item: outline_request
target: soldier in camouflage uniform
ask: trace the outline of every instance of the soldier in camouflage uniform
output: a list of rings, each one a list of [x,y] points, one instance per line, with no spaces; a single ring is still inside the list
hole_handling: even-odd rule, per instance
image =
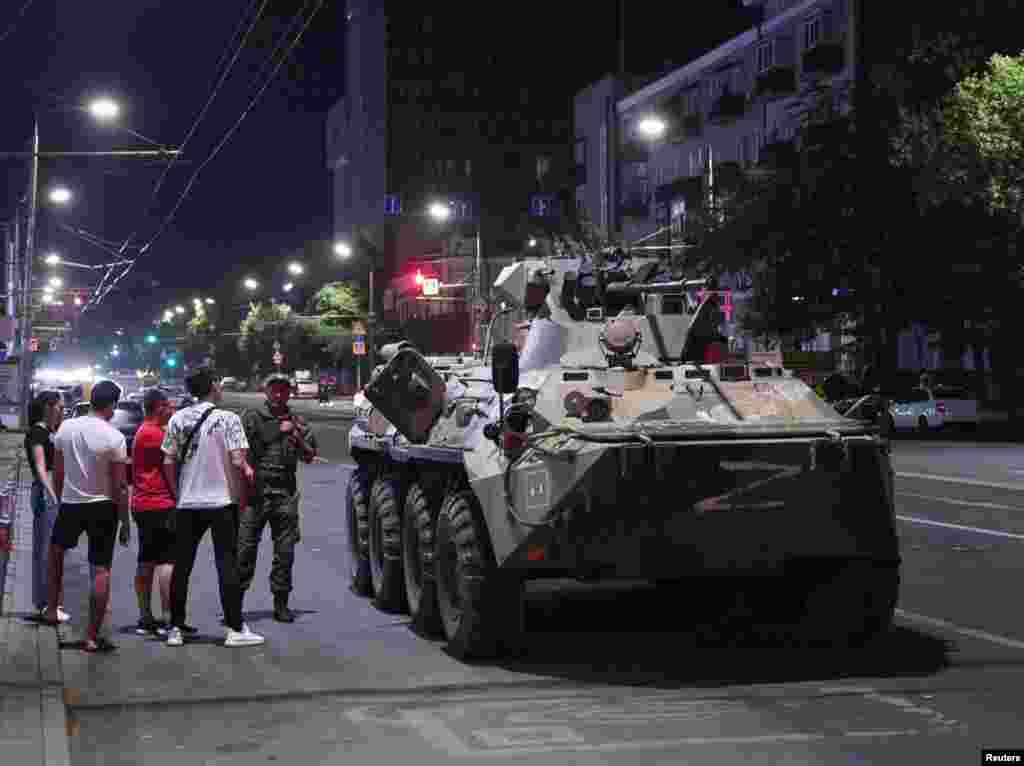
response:
[[[255,470],[255,480],[251,493],[249,510],[241,514],[238,557],[241,586],[244,594],[252,583],[255,571],[258,547],[265,525],[270,524],[274,552],[269,584],[274,598],[274,619],[281,622],[294,622],[295,616],[288,606],[289,595],[292,589],[292,572],[295,545],[300,541],[299,516],[299,493],[297,488],[296,473],[298,461],[313,462],[317,455],[316,441],[307,423],[291,413],[288,403],[291,393],[291,385],[288,376],[273,373],[264,381],[264,391],[268,400],[261,408],[244,411],[242,420],[250,448],[249,459]]]

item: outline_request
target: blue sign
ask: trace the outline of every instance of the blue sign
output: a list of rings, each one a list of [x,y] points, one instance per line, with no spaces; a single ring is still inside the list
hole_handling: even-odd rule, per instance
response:
[[[399,194],[390,194],[385,196],[385,213],[388,215],[400,215],[402,211],[401,206],[401,199]]]
[[[449,196],[449,205],[452,219],[458,221],[469,221],[476,220],[478,213],[479,206],[476,194],[468,193],[462,193]]]
[[[533,194],[530,203],[530,217],[549,218],[556,218],[561,216],[560,201],[556,193]]]

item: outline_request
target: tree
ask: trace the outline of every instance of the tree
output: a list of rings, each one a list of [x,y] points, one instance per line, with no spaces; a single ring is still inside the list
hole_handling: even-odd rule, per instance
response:
[[[355,319],[365,315],[367,303],[365,294],[359,287],[349,282],[338,281],[325,284],[318,290],[308,302],[307,309],[310,313],[320,315],[331,315]]]
[[[275,342],[280,345],[280,351],[285,359],[285,367],[293,369],[314,366],[317,360],[317,351],[311,327],[296,318],[288,305],[271,301],[267,303],[252,303],[248,314],[241,324],[238,348],[254,374],[271,368]]]

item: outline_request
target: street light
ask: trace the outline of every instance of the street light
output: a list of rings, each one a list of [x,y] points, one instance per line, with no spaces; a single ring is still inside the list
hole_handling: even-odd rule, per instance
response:
[[[182,305],[179,305],[175,306],[174,310],[176,314],[183,314],[185,313],[185,309]]]
[[[49,293],[45,293],[42,298],[42,302],[45,303],[51,303],[53,300],[53,295]]]
[[[58,254],[54,253],[50,253],[45,257],[44,261],[47,265],[51,266],[55,266],[60,264],[61,258]]]
[[[449,206],[439,202],[435,202],[430,205],[428,209],[428,214],[437,221],[442,222],[448,220],[451,214],[451,211]]]
[[[66,204],[71,200],[72,196],[71,192],[68,188],[61,186],[50,189],[48,197],[51,202],[61,205]]]
[[[120,108],[117,102],[108,97],[102,97],[93,100],[89,105],[88,110],[92,116],[98,120],[105,121],[116,119],[120,113]]]
[[[43,287],[44,294],[51,295],[54,293],[54,289],[51,285],[47,285]]]
[[[206,304],[211,305],[215,304],[215,300],[212,298],[206,298],[205,301]]]
[[[53,276],[49,281],[49,285],[55,288],[63,287],[63,280],[59,277]]]
[[[164,322],[169,322],[173,321],[174,317],[174,312],[171,310],[165,310],[163,317]]]
[[[351,246],[344,242],[337,242],[334,246],[334,251],[339,257],[346,259],[352,255],[352,250]]]
[[[652,139],[657,139],[662,137],[667,129],[667,123],[661,118],[653,115],[642,118],[637,125],[638,130],[645,138]]]
[[[252,278],[246,278],[244,281],[244,286],[247,290],[254,291],[259,288],[259,282]]]
[[[303,265],[297,262],[293,262],[288,265],[288,270],[291,274],[296,276],[300,275],[304,273]]]
[[[283,287],[284,292],[290,292],[294,287],[294,283],[291,282],[287,282]]]
[[[534,238],[530,238],[528,242],[528,246],[531,248],[535,247],[538,241]]]

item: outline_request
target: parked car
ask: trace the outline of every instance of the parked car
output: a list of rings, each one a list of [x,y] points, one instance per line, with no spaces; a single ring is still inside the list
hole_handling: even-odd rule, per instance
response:
[[[126,439],[127,448],[130,454],[134,438],[144,419],[143,404],[139,401],[128,399],[123,399],[117,403],[110,423],[122,433]]]
[[[955,425],[969,430],[977,427],[980,422],[979,410],[977,397],[967,389],[962,387],[939,384],[932,389],[932,393],[936,400],[945,407],[944,421],[946,425]]]
[[[889,426],[891,430],[908,429],[916,429],[923,433],[939,430],[945,425],[947,412],[945,402],[936,399],[931,390],[919,386],[886,393],[887,397],[890,401],[889,410]]]

